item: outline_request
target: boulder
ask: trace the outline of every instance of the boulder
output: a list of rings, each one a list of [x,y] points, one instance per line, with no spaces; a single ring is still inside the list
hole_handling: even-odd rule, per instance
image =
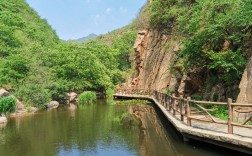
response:
[[[25,105],[17,99],[16,100],[16,110],[21,110],[25,109]]]
[[[54,109],[58,107],[59,106],[59,102],[55,101],[52,101],[50,102],[45,106],[49,109]]]
[[[30,112],[37,112],[39,109],[36,107],[31,107],[29,111]]]
[[[0,98],[5,96],[9,96],[11,94],[9,92],[4,89],[0,89]]]
[[[16,110],[21,110],[25,108],[24,104],[20,101],[14,96],[9,93],[9,92],[4,89],[0,89],[0,98],[3,97],[10,96],[14,98],[15,100],[16,98]]]
[[[66,95],[68,98],[69,103],[74,102],[76,102],[77,97],[77,93],[73,92],[69,92],[71,93],[66,93]]]
[[[0,124],[8,123],[7,122],[7,118],[4,116],[0,116]]]

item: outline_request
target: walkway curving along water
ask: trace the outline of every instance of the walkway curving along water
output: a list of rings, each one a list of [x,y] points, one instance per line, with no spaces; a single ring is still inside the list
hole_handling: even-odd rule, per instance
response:
[[[213,123],[201,121],[193,120],[191,122],[191,126],[188,126],[187,122],[187,118],[184,113],[183,121],[180,120],[182,119],[181,114],[175,113],[170,109],[167,108],[169,107],[166,102],[165,105],[162,100],[157,100],[153,93],[143,94],[145,95],[129,94],[122,94],[122,92],[117,92],[114,96],[114,98],[129,99],[143,99],[152,101],[156,104],[166,117],[168,121],[172,123],[177,130],[184,136],[184,141],[188,141],[191,139],[203,141],[209,143],[228,148],[249,154],[252,154],[252,130],[251,128],[232,126],[233,130],[233,134],[228,134],[228,128],[226,124]]]

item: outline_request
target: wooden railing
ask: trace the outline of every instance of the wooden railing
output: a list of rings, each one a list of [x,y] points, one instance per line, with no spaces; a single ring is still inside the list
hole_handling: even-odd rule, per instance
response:
[[[200,121],[209,122],[227,125],[228,127],[228,132],[229,134],[233,134],[233,126],[235,126],[247,128],[252,128],[252,125],[249,125],[249,121],[252,121],[252,115],[251,115],[242,122],[238,122],[233,120],[234,116],[233,112],[235,107],[242,107],[251,108],[249,109],[241,111],[244,113],[251,113],[252,111],[252,104],[246,104],[232,103],[232,99],[228,99],[227,102],[219,102],[199,101],[193,100],[192,101],[190,97],[184,98],[182,97],[184,96],[177,97],[174,95],[170,95],[156,91],[152,90],[134,89],[117,89],[116,93],[121,95],[142,96],[146,96],[151,97],[157,101],[166,108],[167,112],[168,111],[175,116],[179,115],[180,120],[184,122],[186,117],[186,122],[187,126],[192,126],[192,120],[196,120]],[[227,119],[228,120],[224,120],[212,115],[211,112],[217,111],[219,105],[220,106],[226,107],[226,111],[228,112],[226,117]],[[218,106],[215,109],[211,108],[212,109],[208,109],[206,108],[210,106],[210,107],[214,106]]]

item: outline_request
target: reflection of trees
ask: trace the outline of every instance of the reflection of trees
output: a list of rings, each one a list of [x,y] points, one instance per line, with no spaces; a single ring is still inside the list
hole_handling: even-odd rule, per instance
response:
[[[127,111],[127,106],[122,106],[106,105],[102,103],[98,105],[86,105],[74,111],[76,115],[73,115],[73,111],[63,110],[60,111],[54,110],[47,112],[43,112],[34,116],[24,118],[20,121],[14,120],[10,121],[9,125],[5,129],[4,133],[8,133],[9,135],[5,137],[6,143],[4,144],[0,144],[0,155],[20,155],[20,154],[28,156],[44,156],[57,155],[59,148],[67,151],[77,147],[80,150],[90,150],[94,152],[98,149],[97,145],[100,144],[105,148],[109,148],[115,143],[114,136],[117,136],[116,145],[124,144],[123,145],[137,145],[131,142],[137,137],[128,131],[121,127],[112,122],[115,116]],[[19,128],[16,127],[16,122],[20,122]],[[132,146],[130,150],[138,150]]]
[[[84,105],[78,109],[70,111],[68,110],[54,110],[47,112],[41,112],[33,116],[30,116],[19,119],[11,119],[6,127],[0,130],[0,151],[0,155],[9,156],[25,155],[26,156],[49,156],[56,155],[63,152],[71,151],[74,149],[82,153],[83,151],[87,155],[100,153],[101,146],[103,149],[118,148],[126,150],[130,153],[134,153],[134,155],[152,156],[159,155],[157,156],[168,155],[172,156],[179,155],[190,155],[188,153],[195,155],[190,148],[186,147],[179,142],[177,137],[172,133],[174,132],[168,130],[168,133],[160,122],[153,107],[146,105],[131,105],[127,106],[115,105],[107,105],[102,101],[98,101],[98,104],[88,105]],[[115,118],[129,112],[132,115],[138,118],[139,122],[137,126],[131,124],[114,122],[114,118]]]

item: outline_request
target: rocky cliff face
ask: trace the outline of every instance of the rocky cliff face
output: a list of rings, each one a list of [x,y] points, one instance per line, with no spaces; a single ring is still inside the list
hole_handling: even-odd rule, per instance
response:
[[[155,30],[144,30],[139,32],[136,41],[134,45],[135,53],[135,67],[136,73],[134,78],[132,79],[130,87],[138,89],[147,89],[158,90],[164,92],[168,91],[166,90],[175,91],[179,95],[191,95],[201,89],[203,85],[206,78],[206,75],[202,69],[189,72],[186,74],[183,73],[181,67],[175,64],[176,59],[176,55],[179,51],[181,47],[181,42],[178,38],[174,38],[173,35],[165,33]],[[216,87],[212,90],[216,91]]]
[[[177,51],[179,51],[179,42],[174,39],[171,35],[164,34],[158,31],[153,30],[151,31],[143,30],[138,33],[138,36],[134,46],[135,52],[135,64],[136,74],[134,79],[132,80],[131,85],[132,87],[140,89],[147,89],[164,90],[168,88],[175,89],[177,84],[177,80],[174,75],[171,71],[171,65],[173,61]]]
[[[139,89],[149,89],[158,90],[164,92],[168,90],[175,91],[177,95],[196,96],[203,98],[204,100],[217,101],[224,101],[228,98],[237,96],[239,92],[238,85],[230,86],[225,86],[222,84],[217,84],[213,85],[206,81],[215,75],[209,75],[206,69],[195,69],[185,74],[176,62],[176,55],[179,51],[182,46],[181,44],[181,40],[168,33],[164,33],[160,31],[154,30],[144,30],[139,32],[136,41],[134,45],[135,54],[135,58],[134,60],[136,73],[134,77],[130,82],[129,87]],[[251,60],[246,69],[241,82],[240,87],[241,91],[237,102],[248,103],[248,102],[252,103],[252,97],[249,95],[252,95],[252,70],[251,72],[252,65]]]
[[[243,76],[239,86],[240,90],[240,92],[239,94],[236,102],[238,103],[242,103],[251,104],[252,102],[252,57],[251,57],[243,74]],[[251,117],[252,115],[252,108],[250,107],[236,107],[234,110],[234,116],[235,120],[242,121]],[[244,111],[245,110],[247,111]]]
[[[240,93],[237,99],[237,102],[240,103],[252,103],[252,56],[248,63],[246,68],[243,74],[242,80],[241,80],[239,88],[240,88]]]

